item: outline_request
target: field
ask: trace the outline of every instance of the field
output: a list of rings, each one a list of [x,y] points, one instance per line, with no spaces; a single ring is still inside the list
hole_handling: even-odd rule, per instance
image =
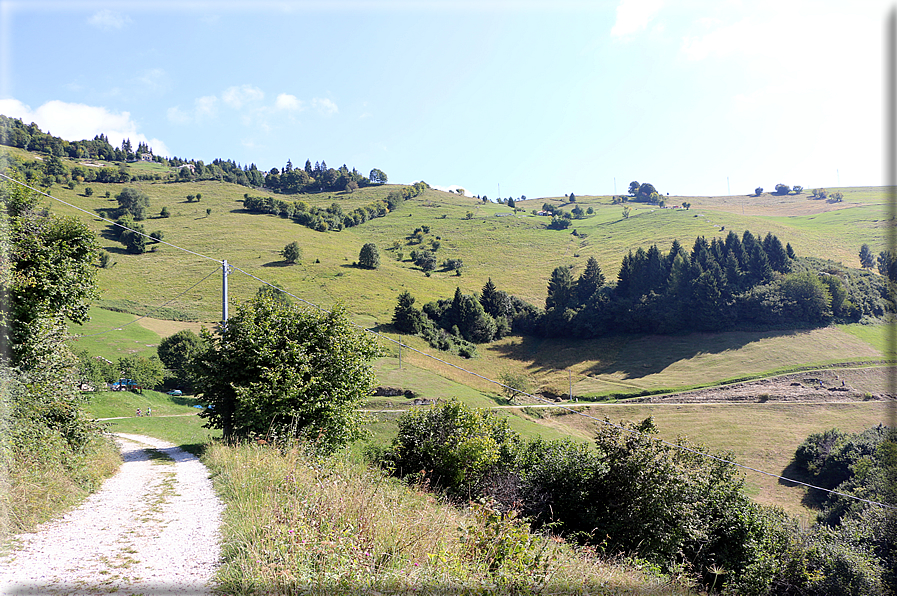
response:
[[[578,276],[588,257],[595,256],[608,279],[614,279],[625,252],[655,243],[665,252],[674,238],[689,248],[698,234],[708,238],[748,229],[760,236],[772,232],[802,255],[826,257],[856,268],[860,245],[867,242],[875,254],[887,247],[889,191],[883,188],[842,188],[844,202],[832,203],[805,194],[719,197],[665,197],[668,205],[691,202],[689,210],[633,204],[630,218],[607,196],[578,196],[575,204],[594,213],[563,231],[547,230],[548,219],[532,214],[547,202],[571,211],[574,206],[564,197],[541,198],[517,203],[522,210],[431,189],[382,218],[339,232],[317,233],[284,218],[247,213],[242,207],[243,193],[266,196],[271,193],[223,183],[143,181],[130,184],[151,196],[150,217],[143,223],[147,231],[163,231],[165,241],[197,253],[191,254],[165,244],[151,245],[144,255],[130,255],[108,235],[109,224],[95,215],[111,216],[117,204],[113,197],[125,185],[90,183],[95,194],[86,197],[83,184],[72,190],[55,185],[50,193],[93,215],[53,202],[52,211],[77,216],[93,227],[115,264],[97,272],[102,295],[96,306],[126,311],[134,315],[93,308],[91,322],[71,332],[84,335],[74,344],[111,360],[130,353],[150,354],[161,339],[179,329],[209,326],[221,318],[221,258],[234,267],[228,278],[230,308],[255,294],[263,280],[280,285],[295,296],[326,308],[342,302],[358,324],[407,343],[400,360],[395,344],[386,344],[392,355],[375,363],[380,384],[413,390],[417,396],[432,399],[457,398],[479,407],[501,407],[498,387],[488,381],[507,371],[527,374],[534,389],[549,389],[603,402],[593,411],[631,420],[654,414],[664,437],[685,433],[716,448],[733,450],[740,460],[778,474],[787,467],[792,451],[807,434],[836,426],[849,431],[887,419],[883,403],[706,405],[614,404],[627,397],[677,391],[817,367],[894,360],[893,329],[879,325],[845,325],[814,329],[655,336],[615,336],[589,341],[510,337],[479,348],[479,357],[468,360],[432,351],[421,339],[391,334],[389,325],[397,294],[408,289],[420,304],[451,296],[457,286],[465,293],[478,292],[490,277],[499,288],[538,305],[544,304],[548,279],[555,266],[571,264]],[[516,429],[527,436],[590,438],[592,421],[531,409],[508,413]],[[422,247],[438,241],[437,260],[463,259],[462,275],[438,269],[428,277],[410,261],[412,231],[428,225]],[[324,206],[337,202],[347,211],[386,196],[394,184],[346,192],[276,197]],[[412,407],[405,398],[372,398],[367,408],[380,411],[371,427],[378,442],[390,439],[397,411]],[[800,490],[749,477],[747,483],[759,501],[783,503],[792,512],[802,511]],[[354,266],[362,244],[373,241],[379,248],[382,268],[371,272]],[[159,425],[172,436],[185,429],[160,419],[127,419],[115,423],[137,432],[142,425]],[[287,266],[279,252],[294,239],[303,247],[301,263]],[[203,199],[188,203],[186,195],[199,193]],[[166,219],[158,215],[165,206],[172,215]],[[130,168],[158,168],[151,163]]]

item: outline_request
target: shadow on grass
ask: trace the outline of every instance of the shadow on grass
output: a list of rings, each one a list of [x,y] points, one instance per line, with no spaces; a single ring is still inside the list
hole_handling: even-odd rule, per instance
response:
[[[202,457],[208,445],[207,443],[189,443],[177,445],[177,447],[197,457]]]
[[[593,360],[599,362],[583,371],[586,375],[599,374],[618,374],[624,379],[637,379],[661,372],[676,362],[693,358],[700,355],[716,355],[739,350],[752,343],[771,338],[782,337],[792,337],[812,330],[781,330],[723,332],[717,333],[695,333],[684,335],[621,335],[607,336],[589,340],[578,340],[519,336],[517,341],[487,346],[491,350],[506,358],[528,363],[527,368],[534,373],[562,370],[585,361]]]
[[[795,487],[804,486],[797,483],[802,483],[818,485],[811,476],[801,469],[794,460],[779,473],[783,478],[778,479],[778,484],[787,487]],[[812,509],[817,510],[821,509],[828,495],[826,491],[805,487],[805,492],[801,500],[801,504],[806,507]],[[798,482],[792,482],[787,479],[794,480]]]

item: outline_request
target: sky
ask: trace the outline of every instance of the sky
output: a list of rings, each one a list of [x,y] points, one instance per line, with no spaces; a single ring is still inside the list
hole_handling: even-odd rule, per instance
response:
[[[72,141],[106,134],[112,143],[147,141],[157,154],[206,161],[221,158],[268,169],[319,161],[367,172],[378,167],[396,184],[422,180],[439,189],[464,188],[469,195],[510,198],[625,193],[631,181],[648,182],[669,195],[745,194],[780,183],[808,187],[884,185],[886,21],[895,4],[877,0],[746,0],[490,1],[486,0],[180,1],[0,1],[0,112]]]

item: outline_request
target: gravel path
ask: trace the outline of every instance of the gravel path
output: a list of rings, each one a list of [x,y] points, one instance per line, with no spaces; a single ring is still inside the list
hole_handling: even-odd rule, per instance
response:
[[[164,441],[139,435],[116,434],[123,460],[120,471],[105,482],[101,490],[87,498],[81,506],[60,518],[41,525],[36,532],[18,536],[12,550],[0,559],[0,593],[12,595],[62,594],[71,595],[209,595],[214,571],[219,561],[219,528],[223,507],[213,490],[208,471],[197,458]]]

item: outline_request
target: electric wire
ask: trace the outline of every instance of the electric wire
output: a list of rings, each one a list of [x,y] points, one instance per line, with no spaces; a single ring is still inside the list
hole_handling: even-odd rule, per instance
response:
[[[195,284],[186,290],[162,304],[158,306],[150,308],[147,314],[141,316],[125,324],[98,333],[83,335],[72,335],[71,338],[84,338],[100,336],[110,332],[120,330],[145,318],[149,317],[151,313],[164,307],[173,302],[185,294],[191,291],[213,275],[221,272],[217,268],[211,272],[211,273]]]
[[[0,172],[0,177],[5,179],[53,200],[118,227],[134,233],[157,242],[187,253],[222,264],[222,261],[159,239],[154,238],[148,234],[135,230],[92,212],[72,204],[42,191]]]
[[[535,400],[550,403],[557,408],[634,435],[653,440],[672,448],[692,453],[722,463],[798,485],[851,499],[872,505],[897,510],[895,506],[862,498],[857,496],[807,483],[755,468],[657,437],[616,424],[607,419],[600,419],[568,406],[558,405],[543,397],[522,391],[423,351],[386,336],[379,332],[350,322],[355,327],[404,348],[478,378],[503,388],[508,389]],[[233,269],[300,301],[315,308],[321,312],[329,314],[329,311],[311,302],[293,294],[241,269],[234,266]]]

